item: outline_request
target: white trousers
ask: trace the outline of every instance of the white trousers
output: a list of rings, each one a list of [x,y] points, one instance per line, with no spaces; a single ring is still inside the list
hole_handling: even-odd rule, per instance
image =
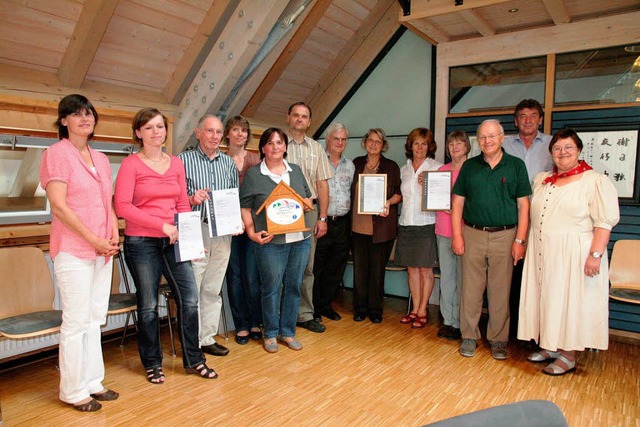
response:
[[[64,402],[73,404],[88,398],[90,394],[103,391],[104,367],[101,343],[101,327],[106,321],[112,274],[112,258],[105,264],[105,257],[98,257],[94,260],[81,259],[67,253],[61,252],[54,259],[54,271],[60,296],[61,306],[63,312],[59,346],[60,386],[59,398]]]
[[[231,235],[209,238],[207,229],[203,227],[203,238],[206,251],[205,256],[202,260],[193,260],[192,265],[199,296],[198,306],[199,314],[199,340],[200,346],[211,345],[215,343],[214,337],[217,336],[222,307],[222,301],[221,292],[229,260],[231,248]]]

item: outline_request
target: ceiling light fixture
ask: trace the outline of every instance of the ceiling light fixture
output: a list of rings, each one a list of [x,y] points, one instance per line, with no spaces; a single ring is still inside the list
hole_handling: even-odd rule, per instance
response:
[[[519,9],[517,8],[512,8],[507,10],[509,11],[507,12],[511,13],[515,13],[519,11]]]
[[[624,50],[628,52],[631,52],[636,53],[640,52],[640,44],[636,44],[634,45],[629,45],[624,47]]]

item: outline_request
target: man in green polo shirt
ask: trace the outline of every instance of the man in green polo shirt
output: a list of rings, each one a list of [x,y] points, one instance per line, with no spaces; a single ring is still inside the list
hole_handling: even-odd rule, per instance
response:
[[[520,159],[509,155],[503,150],[504,130],[497,120],[486,120],[478,126],[477,137],[482,154],[465,161],[453,189],[452,212],[452,224],[453,228],[452,249],[455,254],[462,256],[462,283],[460,309],[460,326],[463,339],[459,351],[462,356],[472,357],[476,350],[476,340],[481,338],[478,325],[483,305],[483,293],[487,290],[489,318],[487,329],[487,338],[491,345],[492,356],[498,360],[505,360],[507,356],[507,343],[509,335],[509,297],[512,271],[515,263],[524,257],[529,217],[529,197],[531,189],[525,163]]]

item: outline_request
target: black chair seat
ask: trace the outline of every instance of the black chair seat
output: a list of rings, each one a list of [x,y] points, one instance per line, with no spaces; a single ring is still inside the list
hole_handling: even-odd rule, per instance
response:
[[[611,288],[609,293],[611,297],[615,299],[627,300],[633,300],[638,302],[636,303],[640,303],[640,290],[635,289],[615,288]]]
[[[0,319],[0,334],[10,338],[39,332],[45,330],[60,328],[62,321],[62,310],[49,310],[47,311],[41,311]]]
[[[108,310],[110,312],[126,309],[133,306],[137,305],[137,299],[135,294],[131,293],[124,293],[122,294],[111,294],[110,296]]]

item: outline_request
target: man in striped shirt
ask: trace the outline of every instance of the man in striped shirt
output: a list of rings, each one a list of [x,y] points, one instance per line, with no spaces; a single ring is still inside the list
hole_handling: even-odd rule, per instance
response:
[[[333,171],[323,147],[316,141],[306,136],[306,132],[309,128],[311,123],[311,108],[302,101],[289,106],[287,120],[289,128],[288,134],[289,140],[287,151],[287,161],[297,164],[301,169],[311,190],[315,209],[307,213],[316,221],[313,231],[309,261],[304,273],[301,291],[301,298],[297,325],[313,332],[324,332],[326,328],[314,318],[313,295],[314,276],[313,272],[316,244],[317,240],[325,235],[327,231],[327,220],[329,201],[329,189],[327,180],[333,177]]]
[[[240,187],[237,169],[233,160],[218,149],[223,136],[223,123],[214,115],[206,115],[199,120],[194,136],[200,142],[193,150],[182,152],[177,156],[184,162],[189,200],[193,210],[202,212],[205,203],[209,203],[209,212],[214,212],[210,201],[209,191],[221,190]],[[203,352],[216,356],[226,356],[230,350],[216,342],[214,338],[217,333],[222,307],[221,291],[229,259],[231,246],[231,235],[209,237],[208,226],[203,223],[203,236],[206,252],[204,259],[191,261],[199,293],[199,304],[200,324],[199,341]],[[204,220],[212,221],[212,214]]]

